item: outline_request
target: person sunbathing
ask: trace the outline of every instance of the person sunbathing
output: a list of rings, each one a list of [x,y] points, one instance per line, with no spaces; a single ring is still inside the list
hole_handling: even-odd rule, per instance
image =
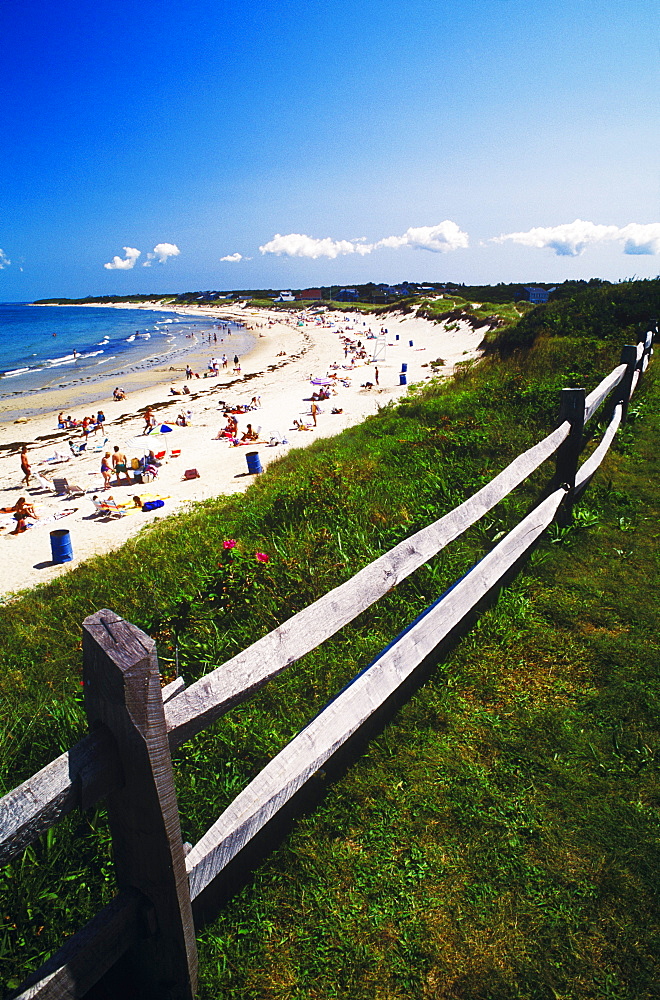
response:
[[[14,517],[16,521],[16,528],[9,534],[16,535],[26,530],[25,519],[30,518],[36,520],[38,517],[35,512],[34,507],[31,503],[28,503],[24,497],[21,497],[10,511],[13,511]]]
[[[251,423],[247,423],[247,428],[243,435],[241,439],[241,443],[245,442],[254,441],[258,440],[258,435],[256,431],[252,427]]]

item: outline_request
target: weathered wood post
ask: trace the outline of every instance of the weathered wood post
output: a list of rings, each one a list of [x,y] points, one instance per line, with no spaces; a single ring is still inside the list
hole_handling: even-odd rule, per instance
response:
[[[621,426],[625,426],[632,384],[637,361],[637,350],[636,345],[627,345],[622,348],[620,364],[626,364],[627,370],[623,378],[617,387],[616,394],[613,400],[613,406],[622,403],[622,413]]]
[[[585,401],[586,393],[584,388],[563,388],[561,395],[559,423],[569,420],[571,427],[569,435],[557,450],[556,460],[555,481],[557,486],[566,484],[568,491],[557,515],[557,520],[560,525],[564,526],[571,522],[574,501],[575,483],[584,429]]]
[[[123,771],[123,785],[108,796],[108,809],[118,887],[134,887],[144,894],[147,914],[144,937],[121,959],[121,973],[129,977],[139,997],[173,1000],[192,1000],[197,986],[197,953],[188,883],[154,641],[110,610],[101,610],[83,622],[83,669],[86,710],[90,727],[105,726],[115,739]]]

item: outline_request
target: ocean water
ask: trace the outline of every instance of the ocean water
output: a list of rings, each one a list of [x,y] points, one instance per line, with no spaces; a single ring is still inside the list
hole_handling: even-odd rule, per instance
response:
[[[42,389],[67,389],[108,378],[119,385],[123,374],[182,357],[192,349],[208,343],[211,354],[220,354],[228,346],[221,341],[226,331],[220,327],[222,320],[206,317],[191,317],[158,311],[87,307],[32,306],[26,304],[0,303],[0,401],[38,393]],[[232,331],[231,350],[244,354],[254,339],[234,324],[223,324]]]

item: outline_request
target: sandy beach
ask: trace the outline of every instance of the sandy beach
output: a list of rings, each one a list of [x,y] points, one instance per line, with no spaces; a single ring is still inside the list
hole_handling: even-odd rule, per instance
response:
[[[451,330],[411,314],[365,317],[356,313],[286,313],[237,307],[205,310],[205,315],[242,322],[257,340],[254,349],[240,359],[241,373],[234,372],[231,339],[216,347],[203,346],[185,359],[202,376],[212,355],[228,354],[229,364],[217,377],[185,380],[185,372],[156,365],[148,372],[153,385],[144,388],[145,372],[140,373],[141,388],[133,388],[130,376],[122,380],[127,399],[114,402],[110,382],[104,381],[91,388],[83,409],[77,408],[73,416],[80,419],[104,410],[104,430],[89,435],[86,448],[75,458],[68,441],[79,447],[84,440],[81,430],[58,430],[58,411],[70,412],[66,397],[51,393],[52,412],[0,423],[0,502],[5,510],[26,496],[39,518],[22,534],[11,534],[16,524],[11,512],[0,513],[0,596],[6,600],[11,594],[62,575],[92,555],[112,551],[154,519],[165,517],[191,502],[246,490],[254,478],[248,468],[246,455],[257,451],[262,468],[292,448],[305,446],[319,436],[331,436],[359,422],[382,406],[405,395],[408,385],[451,373],[456,363],[476,357],[483,334],[464,323]],[[102,455],[118,446],[130,463],[150,450],[164,456],[153,482],[117,484],[115,475],[107,491],[100,471]],[[92,497],[128,505],[134,496],[164,498],[164,506],[148,513],[136,508],[121,515],[98,512]],[[228,437],[216,438],[225,426],[225,403],[234,411],[250,405],[256,396],[256,408],[236,413],[239,441],[250,423],[258,433],[258,442],[233,446]],[[59,547],[70,545],[74,559],[63,563],[52,562],[50,531],[69,530]],[[20,449],[26,443],[32,474],[29,490],[21,482]],[[329,398],[318,402],[315,427],[310,396],[325,388],[310,378],[328,382]],[[151,435],[145,435],[144,409],[152,407],[157,425]],[[55,479],[79,488],[71,494],[55,493]],[[197,307],[177,307],[178,312],[201,315]],[[180,413],[189,414],[186,427],[175,424]],[[199,478],[184,479],[184,472],[196,468]],[[402,364],[407,365],[407,385],[401,385]],[[181,394],[187,384],[190,395],[172,395],[171,387]],[[295,420],[311,428],[298,431]],[[173,427],[170,433],[159,432],[162,425]]]

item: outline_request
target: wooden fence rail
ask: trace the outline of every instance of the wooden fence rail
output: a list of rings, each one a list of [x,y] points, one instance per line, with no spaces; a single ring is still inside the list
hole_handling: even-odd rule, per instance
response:
[[[196,954],[192,902],[220,876],[230,862],[340,748],[446,643],[515,569],[553,521],[570,519],[572,504],[590,482],[626,417],[628,404],[652,353],[653,329],[637,344],[623,348],[621,362],[588,396],[583,389],[563,389],[559,426],[462,504],[401,543],[243,651],[186,689],[179,680],[161,691],[154,641],[110,611],[101,611],[85,620],[83,632],[85,703],[91,733],[0,801],[0,864],[6,864],[67,813],[107,798],[119,894],[14,994],[13,998],[80,998],[114,966],[139,985],[140,996],[191,1000],[196,990]],[[553,455],[557,456],[554,477],[544,499],[477,564],[401,633],[282,750],[238,796],[187,854],[182,843],[170,753],[338,631],[474,524]],[[611,396],[608,423],[599,445],[578,469],[584,426]]]

